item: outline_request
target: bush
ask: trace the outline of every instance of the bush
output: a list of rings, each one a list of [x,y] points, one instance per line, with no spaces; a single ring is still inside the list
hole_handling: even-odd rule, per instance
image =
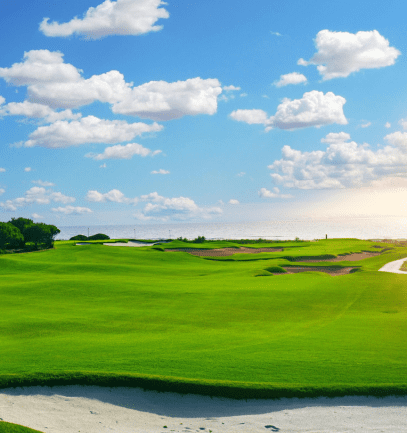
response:
[[[69,239],[70,240],[79,241],[83,241],[88,239],[88,237],[84,235],[79,234],[79,235],[74,236]]]
[[[205,238],[204,236],[199,236],[193,240],[193,243],[204,243],[206,239]]]
[[[99,233],[88,237],[87,240],[108,240],[111,238],[105,234]]]
[[[23,236],[20,230],[11,223],[0,223],[0,249],[5,249],[7,243],[11,248],[18,247],[24,240]]]

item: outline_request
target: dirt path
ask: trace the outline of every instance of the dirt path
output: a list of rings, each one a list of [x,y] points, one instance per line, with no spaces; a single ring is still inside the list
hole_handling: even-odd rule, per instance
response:
[[[31,387],[0,390],[0,417],[5,421],[24,425],[46,433],[105,433],[109,432],[128,433],[192,432],[235,433],[273,432],[288,433],[301,432],[336,433],[373,432],[398,433],[407,432],[407,397],[349,397],[305,399],[257,400],[236,400],[170,393],[160,393],[127,388],[105,388],[94,386],[66,386],[64,387]]]

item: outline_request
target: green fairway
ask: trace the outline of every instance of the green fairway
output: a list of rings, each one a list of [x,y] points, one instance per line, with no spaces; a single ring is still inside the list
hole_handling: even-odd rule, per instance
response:
[[[407,275],[376,272],[384,264],[407,256],[407,248],[395,247],[378,256],[355,262],[325,262],[320,265],[350,266],[359,267],[359,271],[349,275],[335,276],[317,272],[273,276],[266,268],[289,265],[305,256],[326,257],[365,250],[378,252],[390,245],[349,239],[312,242],[293,242],[245,244],[245,247],[282,247],[284,251],[205,258],[193,256],[185,252],[163,252],[163,248],[217,248],[239,246],[234,242],[194,244],[177,241],[157,247],[132,248],[97,245],[75,246],[73,242],[56,242],[56,249],[35,253],[0,256],[0,387],[20,383],[44,383],[51,378],[69,382],[122,384],[137,376],[159,388],[163,383],[178,389],[188,383],[212,387],[207,393],[220,394],[222,386],[261,389],[313,390],[315,394],[338,395],[344,392],[407,392]],[[320,264],[299,262],[303,265],[315,266]]]

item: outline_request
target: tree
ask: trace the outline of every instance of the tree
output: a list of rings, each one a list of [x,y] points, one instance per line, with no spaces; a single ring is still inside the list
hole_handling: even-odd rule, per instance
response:
[[[25,242],[32,242],[35,244],[35,248],[38,248],[38,244],[44,244],[48,247],[53,247],[54,238],[60,231],[56,226],[44,224],[45,223],[37,223],[28,227],[25,231]]]
[[[23,237],[22,241],[20,243],[20,247],[24,248],[26,241],[27,243],[26,235],[26,233],[25,235],[27,229],[34,224],[33,220],[25,218],[19,217],[21,218],[13,218],[8,222],[17,228],[21,233]]]
[[[109,236],[101,233],[99,233],[88,237],[88,240],[109,240],[110,238]]]
[[[24,239],[22,234],[20,230],[11,223],[6,223],[0,222],[0,249],[4,249],[8,243],[12,247],[18,247],[22,243],[24,243]]]

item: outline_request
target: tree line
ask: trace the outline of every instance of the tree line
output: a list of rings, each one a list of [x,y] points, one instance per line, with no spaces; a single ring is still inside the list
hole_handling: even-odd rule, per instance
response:
[[[0,250],[11,249],[29,249],[52,248],[54,243],[55,236],[61,232],[56,226],[43,223],[34,223],[33,220],[20,217],[21,218],[13,218],[7,222],[0,222]]]

